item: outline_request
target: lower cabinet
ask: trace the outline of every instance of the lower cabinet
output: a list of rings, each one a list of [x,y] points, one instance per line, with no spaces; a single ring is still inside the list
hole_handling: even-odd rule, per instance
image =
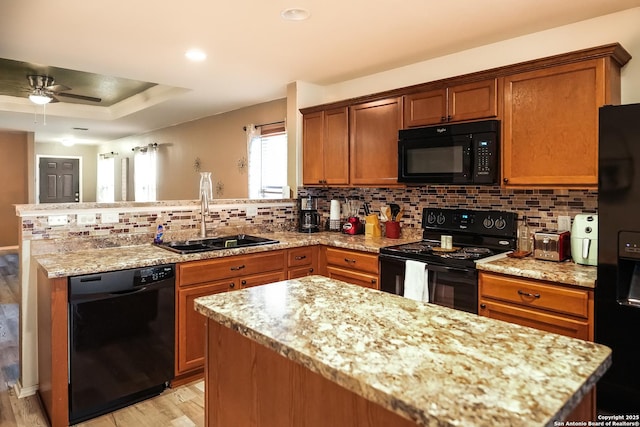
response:
[[[379,289],[379,278],[378,255],[359,251],[329,247],[322,247],[323,255],[321,259],[322,266],[321,270],[323,274],[330,278],[335,279],[362,286],[375,289]]]
[[[310,275],[317,274],[318,266],[318,255],[317,257],[318,247],[314,245],[315,246],[306,246],[287,250],[287,279],[293,279]]]
[[[176,349],[175,384],[191,380],[193,376],[201,376],[204,368],[205,328],[205,317],[194,310],[194,299],[203,296],[245,288],[280,281],[286,279],[286,266],[285,261],[286,251],[278,250],[261,253],[226,257],[222,258],[182,263],[177,265],[176,292]]]
[[[563,335],[590,341],[594,340],[594,296],[592,290],[571,287],[551,282],[521,278],[482,271],[479,274],[479,314],[484,316]],[[595,394],[593,390],[583,398],[579,406],[569,415],[568,420],[575,421],[595,421]]]

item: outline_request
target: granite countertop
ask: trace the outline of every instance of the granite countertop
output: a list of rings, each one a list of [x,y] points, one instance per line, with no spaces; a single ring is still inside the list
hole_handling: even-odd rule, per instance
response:
[[[316,233],[276,232],[274,233],[251,233],[254,235],[271,238],[279,241],[279,243],[266,245],[242,248],[234,248],[184,255],[178,254],[151,244],[79,250],[71,250],[61,253],[54,253],[35,256],[36,261],[44,268],[49,278],[61,277],[88,274],[173,263],[184,262],[238,255],[320,244],[335,247],[374,253],[378,253],[380,248],[420,240],[420,236],[415,237],[409,234],[398,239],[391,239],[383,237],[366,237],[362,235],[353,236],[340,233],[322,232]]]
[[[318,276],[312,276],[195,299],[197,311],[365,398],[421,425],[505,426],[548,426],[568,415],[611,364],[611,350],[605,346],[520,326],[443,307],[424,303]]]
[[[595,288],[597,276],[597,268],[594,266],[586,266],[577,264],[569,260],[562,262],[555,262],[536,259],[532,257],[528,257],[520,259],[506,257],[486,263],[477,263],[476,268],[480,270],[546,281],[563,284],[572,285],[588,288]]]

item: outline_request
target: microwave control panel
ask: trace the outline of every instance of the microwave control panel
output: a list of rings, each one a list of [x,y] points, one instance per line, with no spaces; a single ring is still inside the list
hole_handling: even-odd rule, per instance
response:
[[[498,173],[497,168],[498,151],[495,139],[495,134],[476,134],[472,136],[475,156],[474,160],[473,173],[474,176],[473,181],[476,183],[493,183],[497,182]]]

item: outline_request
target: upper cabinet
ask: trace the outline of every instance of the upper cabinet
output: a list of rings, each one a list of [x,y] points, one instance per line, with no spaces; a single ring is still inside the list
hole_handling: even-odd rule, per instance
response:
[[[498,113],[498,101],[497,78],[436,89],[405,95],[403,100],[404,106],[404,125],[408,127],[432,125],[442,123],[497,117]]]
[[[596,188],[598,181],[598,110],[601,105],[620,103],[620,64],[608,56],[584,60],[511,75],[504,78],[504,111],[502,123],[502,155],[503,187],[565,187]]]
[[[620,70],[632,57],[620,44],[615,43],[408,87],[339,102],[302,109],[304,126],[303,135],[303,185],[397,186],[397,131],[402,128],[495,118],[501,121],[501,160],[502,186],[510,188],[597,188],[598,166],[598,110],[600,106],[621,103]]]
[[[340,185],[349,183],[349,117],[347,106],[303,115],[303,185]]]
[[[350,107],[350,183],[357,185],[380,185],[385,186],[397,184],[398,168],[398,132],[402,125],[402,109],[401,98],[390,98],[381,100],[354,105]]]

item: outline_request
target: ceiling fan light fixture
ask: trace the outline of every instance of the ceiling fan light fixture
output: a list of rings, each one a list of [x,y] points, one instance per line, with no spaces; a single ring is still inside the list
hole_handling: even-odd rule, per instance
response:
[[[53,98],[40,89],[34,89],[32,93],[28,97],[30,101],[38,105],[43,105],[47,104],[53,100]]]

